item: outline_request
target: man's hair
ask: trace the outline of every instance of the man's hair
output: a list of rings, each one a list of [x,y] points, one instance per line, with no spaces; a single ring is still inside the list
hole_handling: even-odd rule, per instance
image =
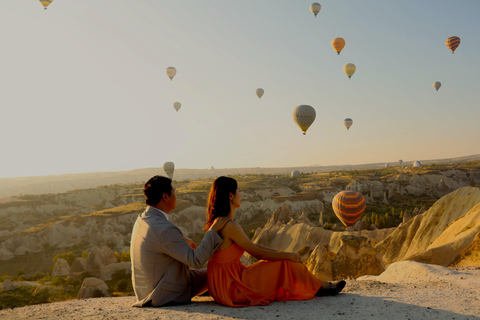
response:
[[[155,205],[159,203],[163,197],[163,194],[171,195],[172,187],[172,180],[166,177],[162,176],[156,175],[146,182],[143,189],[144,194],[146,198],[146,204],[151,206]]]

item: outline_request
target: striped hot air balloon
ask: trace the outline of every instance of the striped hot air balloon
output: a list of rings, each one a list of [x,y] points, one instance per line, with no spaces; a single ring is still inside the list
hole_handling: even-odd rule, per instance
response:
[[[364,197],[360,192],[352,191],[341,191],[333,198],[332,205],[334,211],[336,215],[339,219],[347,228],[354,225],[362,216],[366,207],[366,203]]]
[[[347,129],[347,132],[352,125],[353,123],[353,120],[350,118],[346,118],[345,120],[344,118],[344,125]]]
[[[458,46],[459,46],[460,42],[460,38],[456,36],[452,36],[452,37],[447,38],[445,43],[448,48],[452,51],[452,55]]]
[[[53,0],[39,0],[44,7],[45,11],[46,10],[48,6],[49,6],[52,1],[53,3]]]
[[[345,45],[345,40],[343,38],[339,37],[338,37],[334,39],[333,40],[331,44],[334,49],[337,53],[339,56],[340,54]]]
[[[346,63],[343,68],[344,72],[348,77],[350,79],[352,77],[356,70],[356,66],[352,63]]]
[[[321,5],[319,3],[315,2],[310,5],[310,10],[314,15],[316,19],[317,14],[319,13],[321,9]]]

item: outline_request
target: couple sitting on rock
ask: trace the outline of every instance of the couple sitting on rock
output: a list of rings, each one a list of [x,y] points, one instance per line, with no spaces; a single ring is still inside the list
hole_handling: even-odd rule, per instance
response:
[[[211,187],[207,207],[207,220],[204,228],[206,232],[201,244],[197,247],[192,240],[185,237],[177,226],[168,220],[168,213],[176,207],[176,194],[171,179],[160,176],[154,176],[144,186],[147,208],[137,219],[133,229],[131,243],[132,279],[137,301],[133,306],[141,307],[148,306],[155,307],[188,303],[191,298],[208,290],[210,295],[219,303],[234,307],[266,305],[273,301],[302,300],[312,299],[316,296],[335,295],[345,287],[345,280],[333,283],[319,280],[304,266],[299,263],[299,257],[296,253],[278,251],[253,243],[234,219],[235,211],[241,204],[241,194],[236,180],[228,177],[218,177]],[[246,267],[239,260],[245,251],[261,261]],[[207,269],[199,269],[208,261]]]

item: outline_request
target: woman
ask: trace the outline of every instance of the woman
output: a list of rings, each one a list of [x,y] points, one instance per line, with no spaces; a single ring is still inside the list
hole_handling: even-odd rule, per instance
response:
[[[208,230],[216,218],[227,216],[232,218],[219,233],[224,240],[209,261],[207,270],[208,276],[208,291],[217,302],[234,307],[266,305],[273,301],[302,300],[311,299],[316,296],[331,295],[339,293],[345,287],[345,281],[331,283],[318,279],[304,266],[299,263],[299,256],[292,252],[281,252],[252,243],[238,223],[234,219],[235,211],[241,204],[241,194],[236,180],[228,177],[219,177],[213,184],[210,191],[207,207],[207,221],[204,229]],[[247,267],[240,262],[240,258],[245,250],[260,261]]]

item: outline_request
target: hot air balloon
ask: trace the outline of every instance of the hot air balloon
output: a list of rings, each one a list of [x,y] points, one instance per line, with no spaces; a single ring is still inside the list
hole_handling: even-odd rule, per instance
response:
[[[319,13],[321,9],[321,5],[319,3],[315,2],[310,5],[310,10],[314,15],[316,19],[317,14]]]
[[[360,192],[352,191],[342,191],[337,193],[333,199],[332,204],[333,209],[336,215],[339,219],[347,228],[354,225],[361,217],[363,215],[366,205],[365,200],[363,196]]]
[[[386,168],[389,168],[390,166],[389,162],[388,164],[387,162],[385,165]]]
[[[308,105],[298,105],[293,111],[293,119],[303,132],[305,136],[306,132],[310,126],[314,121],[316,116],[316,113],[314,108]]]
[[[179,102],[175,102],[173,105],[174,109],[178,112],[181,107],[181,103]]]
[[[400,160],[398,161],[401,166],[403,164],[403,160]]]
[[[291,172],[291,177],[294,178],[299,176],[300,174],[301,173],[297,170],[295,170]]]
[[[173,162],[165,162],[163,166],[163,168],[166,174],[167,174],[169,178],[173,180],[174,169],[175,167]]]
[[[260,88],[257,88],[256,91],[256,95],[257,95],[259,99],[263,96],[264,92],[264,89]]]
[[[356,70],[356,66],[352,63],[347,63],[343,68],[344,73],[348,76],[349,80],[352,77]]]
[[[353,120],[349,118],[345,118],[343,122],[345,127],[347,128],[347,132],[352,125],[353,123]]]
[[[51,3],[52,2],[54,1],[52,0],[40,0],[41,4],[43,5],[45,10],[47,9],[47,8]]]
[[[420,167],[421,165],[420,161],[414,161],[413,163],[413,167]]]
[[[173,78],[176,74],[176,69],[173,67],[168,67],[166,70],[167,75],[170,79],[171,81]]]
[[[345,45],[345,40],[343,38],[339,37],[338,37],[334,39],[333,40],[331,44],[334,49],[337,53],[339,56],[340,54]]]
[[[439,81],[435,81],[433,84],[433,86],[436,90],[437,92],[438,90],[441,86],[441,83]]]
[[[452,55],[458,46],[459,46],[460,42],[460,38],[456,36],[452,36],[452,37],[447,38],[445,43],[448,48],[452,51]]]

